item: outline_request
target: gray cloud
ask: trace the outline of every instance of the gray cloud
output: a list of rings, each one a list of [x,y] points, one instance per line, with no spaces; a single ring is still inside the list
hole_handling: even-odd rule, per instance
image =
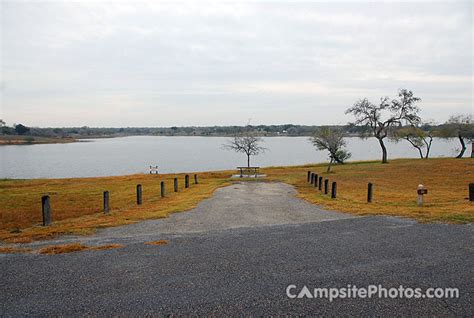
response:
[[[160,126],[183,125],[244,124],[251,118],[254,123],[290,123],[313,124],[344,123],[349,119],[342,112],[357,99],[366,96],[376,101],[382,95],[394,96],[399,87],[410,88],[423,99],[421,106],[424,117],[444,122],[451,113],[472,112],[472,2],[417,3],[401,2],[296,2],[127,2],[23,2],[3,1],[2,6],[2,117],[10,123],[17,122],[40,126],[86,125],[95,126]]]

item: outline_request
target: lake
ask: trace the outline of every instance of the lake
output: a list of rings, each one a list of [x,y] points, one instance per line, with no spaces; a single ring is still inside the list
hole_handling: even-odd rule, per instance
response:
[[[101,139],[93,139],[86,142],[63,144],[13,145],[0,146],[0,178],[57,178],[123,175],[139,173],[149,173],[149,165],[158,165],[160,173],[169,173],[233,169],[237,166],[246,165],[246,156],[222,149],[222,145],[230,138],[223,137],[174,137],[152,136],[134,136],[128,137]],[[308,137],[266,137],[263,144],[268,150],[263,154],[252,158],[251,164],[262,167],[271,166],[298,165],[327,161],[327,152],[319,151],[309,143]],[[365,160],[380,159],[381,155],[380,147],[376,139],[370,138],[365,140],[355,137],[347,138],[348,149],[352,154],[351,160]],[[460,146],[457,139],[435,139],[433,143],[431,157],[453,157]],[[405,141],[397,143],[386,141],[389,158],[418,158],[418,152]],[[465,155],[470,156],[470,149]]]

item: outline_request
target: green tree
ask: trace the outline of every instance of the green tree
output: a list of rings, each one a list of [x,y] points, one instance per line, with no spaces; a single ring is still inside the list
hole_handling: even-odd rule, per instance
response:
[[[433,130],[430,129],[431,125],[413,126],[409,126],[400,128],[394,131],[393,134],[392,139],[396,141],[403,140],[401,139],[408,141],[414,148],[418,150],[421,159],[427,159],[429,156],[433,140],[434,134]]]
[[[387,150],[384,141],[391,133],[394,127],[403,125],[407,123],[415,126],[421,119],[418,115],[419,109],[416,105],[421,99],[413,95],[413,92],[405,89],[400,89],[398,95],[398,99],[391,100],[387,97],[381,97],[379,105],[372,104],[367,98],[362,99],[356,102],[353,106],[346,110],[346,114],[352,114],[356,118],[355,122],[350,124],[358,126],[363,126],[366,128],[363,137],[375,137],[379,142],[382,152],[382,163],[387,163]]]
[[[341,164],[346,160],[350,158],[351,154],[343,149],[346,144],[342,130],[334,128],[326,127],[322,127],[316,132],[314,136],[310,138],[310,142],[319,150],[327,150],[329,153],[329,157],[330,161],[327,169],[327,173],[331,171],[331,167],[334,162]]]
[[[440,137],[450,138],[454,137],[458,139],[461,145],[460,153],[455,158],[462,158],[467,148],[466,143],[467,140],[470,140],[472,147],[474,147],[474,125],[473,116],[470,114],[462,114],[458,115],[452,115],[449,119],[443,126],[440,132]],[[471,158],[474,158],[474,148],[471,149]]]
[[[21,124],[16,124],[14,128],[15,132],[19,135],[23,135],[29,132],[30,130],[31,129]]]

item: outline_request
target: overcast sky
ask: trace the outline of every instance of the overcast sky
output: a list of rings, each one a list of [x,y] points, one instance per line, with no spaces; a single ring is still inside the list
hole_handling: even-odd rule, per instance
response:
[[[423,99],[420,105],[424,119],[444,121],[453,113],[473,113],[473,2],[345,2],[287,1],[181,2],[89,1],[85,2],[2,1],[1,10],[2,95],[0,115],[8,124],[19,123],[34,126],[113,126],[245,125],[250,118],[252,124],[343,124],[352,119],[343,112],[359,98],[367,97],[375,102],[384,94],[395,98],[398,88],[407,88]]]

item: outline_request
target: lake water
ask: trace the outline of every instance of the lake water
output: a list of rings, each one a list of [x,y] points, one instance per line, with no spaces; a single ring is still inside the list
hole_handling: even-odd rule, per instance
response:
[[[230,138],[222,137],[172,137],[150,136],[134,136],[130,137],[103,139],[94,139],[87,142],[64,144],[23,145],[0,146],[0,178],[60,178],[122,175],[140,173],[149,173],[149,165],[159,165],[159,172],[166,173],[235,169],[236,166],[246,165],[246,156],[222,149],[222,145]],[[309,142],[307,137],[266,137],[263,144],[268,150],[263,154],[252,158],[252,165],[264,167],[272,166],[297,165],[327,161],[327,152],[317,151]],[[364,139],[347,137],[348,149],[352,154],[351,160],[363,160],[380,159],[381,151],[376,138]],[[459,145],[457,140],[435,139],[433,143],[431,157],[451,157],[455,155]],[[406,142],[395,143],[387,141],[389,158],[418,158],[418,152]],[[466,156],[470,155],[470,151],[466,151]]]

